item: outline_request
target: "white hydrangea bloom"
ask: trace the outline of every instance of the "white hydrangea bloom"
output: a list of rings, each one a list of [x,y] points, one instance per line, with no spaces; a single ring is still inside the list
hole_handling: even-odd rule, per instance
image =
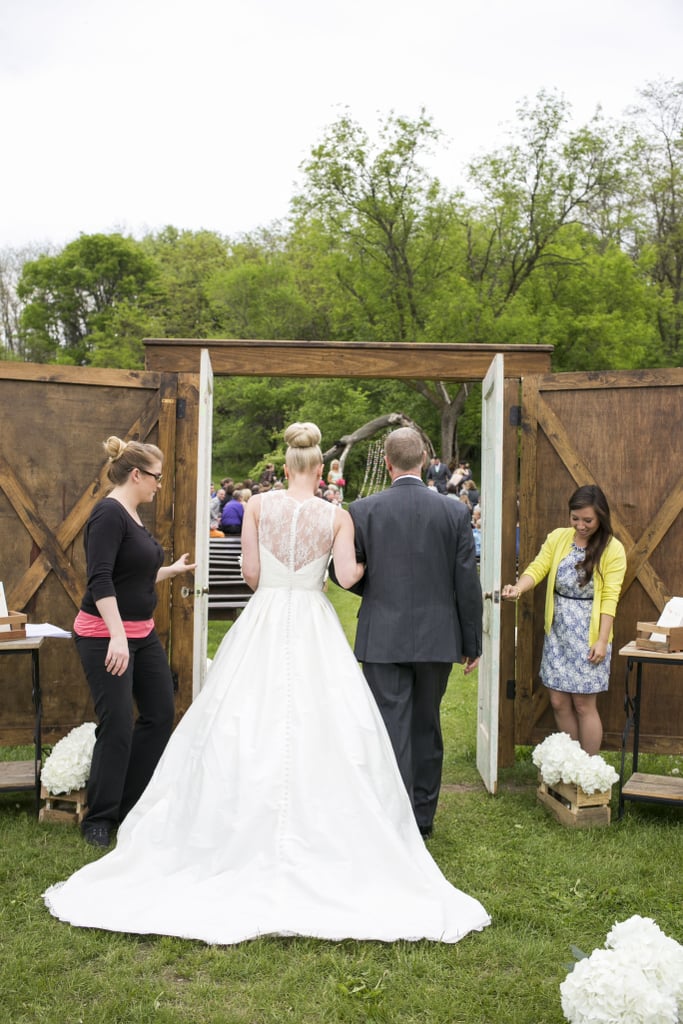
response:
[[[556,733],[549,736],[535,748],[532,754],[532,761],[538,768],[545,783],[551,786],[559,781],[580,786],[585,793],[604,792],[618,780],[618,773],[599,755],[590,756],[581,747],[578,741],[574,740],[566,733]]]
[[[676,1001],[679,1013],[683,1020],[683,945],[666,935],[652,919],[635,915],[624,922],[615,924],[606,937],[606,947],[627,952],[637,960],[646,975],[659,989],[670,993]]]
[[[579,961],[560,987],[562,1010],[569,1024],[674,1024],[678,1024],[676,1000],[670,993],[659,989],[646,975],[629,950],[597,949],[586,959]]]
[[[42,768],[41,780],[47,791],[54,795],[64,794],[83,788],[88,780],[95,741],[95,723],[86,723],[71,730],[67,735],[57,742]]]
[[[591,956],[578,962],[560,987],[563,1013],[570,1024],[679,1024],[683,1019],[683,946],[667,936],[652,919],[634,915],[626,921],[614,925],[606,939],[606,948],[594,950]]]

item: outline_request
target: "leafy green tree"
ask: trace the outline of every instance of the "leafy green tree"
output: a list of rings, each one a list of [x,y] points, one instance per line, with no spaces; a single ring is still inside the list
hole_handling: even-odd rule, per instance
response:
[[[116,333],[110,329],[117,317],[119,331],[127,321],[117,313],[122,306],[131,307],[142,301],[155,272],[153,263],[142,251],[140,243],[117,234],[82,235],[56,255],[46,255],[24,264],[16,295],[25,303],[21,318],[21,331],[24,350],[29,359],[39,362],[53,361],[74,364],[90,364],[96,357],[96,339],[117,337]],[[141,338],[137,335],[133,337],[119,335],[119,342],[132,351]]]
[[[215,272],[206,283],[206,291],[214,320],[227,337],[259,339],[291,339],[306,340],[315,336],[311,321],[311,311],[297,279],[295,263],[287,251],[287,235],[278,227],[242,239],[232,245],[230,255],[223,268]]]
[[[425,169],[422,162],[441,136],[424,111],[414,121],[391,114],[379,129],[376,142],[346,114],[332,125],[303,166],[304,186],[293,201],[295,246],[301,258],[307,241],[323,278],[330,288],[330,336],[341,340],[424,341],[431,305],[440,288],[446,288],[455,266],[455,254],[448,244],[457,224],[458,204]],[[439,447],[447,457],[454,451],[455,424],[464,404],[465,390],[439,382],[414,381],[412,387],[436,409],[441,417]]]
[[[641,92],[642,104],[631,111],[633,140],[630,152],[631,166],[631,202],[637,217],[634,241],[634,255],[655,286],[658,298],[656,321],[659,334],[657,361],[669,365],[679,365],[683,336],[683,83],[669,80],[648,84]]]
[[[571,132],[568,127],[570,108],[565,101],[542,91],[533,106],[526,101],[518,109],[517,133],[513,141],[502,149],[473,162],[470,167],[470,180],[481,196],[470,212],[467,234],[466,277],[476,289],[480,303],[497,319],[533,273],[543,266],[571,263],[572,257],[555,246],[559,234],[566,225],[584,223],[594,217],[596,208],[608,203],[621,181],[619,156],[613,144],[613,135],[605,130],[597,116],[589,126]]]
[[[183,338],[210,337],[222,333],[223,325],[216,318],[206,286],[214,276],[227,268],[230,260],[230,243],[215,233],[208,231],[181,231],[168,225],[164,230],[155,235],[147,235],[142,242],[142,249],[155,264],[156,274],[146,291],[144,302],[146,310],[154,325],[154,331],[160,337]]]

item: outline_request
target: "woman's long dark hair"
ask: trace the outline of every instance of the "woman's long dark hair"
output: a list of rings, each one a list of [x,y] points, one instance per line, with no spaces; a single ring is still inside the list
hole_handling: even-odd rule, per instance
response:
[[[569,511],[576,511],[588,507],[593,507],[599,522],[598,530],[588,539],[583,562],[578,564],[582,565],[584,579],[580,585],[584,586],[591,580],[594,570],[600,572],[599,565],[603,553],[613,534],[609,505],[603,491],[596,485],[584,485],[576,490],[571,496],[568,503]]]

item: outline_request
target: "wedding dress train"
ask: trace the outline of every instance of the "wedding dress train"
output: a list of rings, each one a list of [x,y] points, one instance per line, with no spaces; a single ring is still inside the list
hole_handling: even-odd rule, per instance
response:
[[[51,914],[74,925],[132,933],[172,935],[228,945],[266,935],[303,935],[325,939],[432,940],[453,942],[491,922],[481,903],[452,886],[441,873],[420,836],[382,719],[337,617],[322,588],[331,546],[335,506],[315,498],[299,503],[282,491],[263,495],[259,531],[261,570],[258,589],[223,641],[209,671],[205,687],[180,721],[145,793],[120,827],[116,849],[43,894]]]

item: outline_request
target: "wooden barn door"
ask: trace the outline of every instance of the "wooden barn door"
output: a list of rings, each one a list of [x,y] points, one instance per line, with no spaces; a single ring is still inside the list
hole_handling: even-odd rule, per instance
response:
[[[82,530],[92,508],[108,489],[102,441],[110,435],[155,442],[166,454],[162,487],[154,503],[140,510],[146,525],[162,543],[168,560],[174,552],[174,503],[176,496],[177,375],[165,373],[3,363],[0,367],[0,535],[0,572],[10,608],[26,612],[31,623],[48,622],[70,630],[86,583]],[[43,733],[45,742],[53,742],[71,728],[94,717],[84,676],[72,640],[47,640],[40,653],[43,696]],[[1,661],[2,701],[0,708],[0,744],[29,743],[33,726],[29,669],[19,656],[6,655]],[[155,624],[168,649],[171,631],[172,581],[161,584]],[[191,521],[194,528],[194,492]]]
[[[520,489],[520,571],[533,558],[549,530],[568,523],[567,498],[581,484],[597,483],[604,491],[610,505],[614,531],[627,550],[628,566],[616,619],[609,693],[598,697],[606,750],[619,747],[624,723],[624,659],[618,656],[618,649],[635,638],[637,621],[656,621],[669,597],[683,594],[683,472],[681,460],[683,409],[683,369],[532,376],[523,381]],[[516,744],[535,744],[554,729],[552,714],[538,674],[542,649],[545,583],[520,601],[516,675]],[[646,700],[641,723],[641,750],[683,752],[683,703],[681,687],[672,667],[648,667],[648,685],[656,686],[657,700]]]

